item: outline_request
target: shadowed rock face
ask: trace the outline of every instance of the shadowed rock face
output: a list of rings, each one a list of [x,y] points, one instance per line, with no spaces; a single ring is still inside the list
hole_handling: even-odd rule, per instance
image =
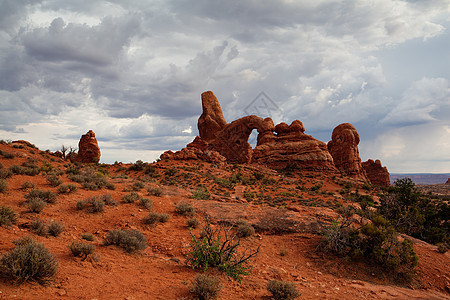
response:
[[[244,163],[250,163],[252,158],[252,148],[248,141],[250,134],[255,128],[259,133],[266,132],[273,130],[273,121],[269,118],[263,119],[254,115],[247,116],[234,121],[228,124],[217,134],[217,138],[210,143],[211,148],[215,150],[225,157],[229,162]]]
[[[338,170],[350,176],[357,177],[366,180],[366,176],[361,164],[361,160],[359,154],[358,145],[360,141],[360,138],[358,133],[351,123],[344,123],[337,126],[332,133],[332,140],[328,142],[328,149],[334,161],[334,163]]]
[[[87,163],[98,163],[101,155],[99,146],[96,139],[95,134],[91,129],[86,134],[82,136],[79,142],[79,147],[78,145],[79,150],[74,160],[78,162]]]
[[[220,104],[213,92],[208,91],[201,94],[202,103],[202,107],[203,111],[202,115],[198,118],[198,128],[200,136],[205,142],[210,142],[216,138],[218,133],[225,127],[227,123],[224,118]]]
[[[371,159],[367,160],[369,161],[363,162],[362,161],[362,166],[365,172],[370,183],[385,187],[389,187],[390,185],[390,178],[389,173],[386,167],[383,167],[380,160],[375,161]]]
[[[289,165],[294,165],[299,168],[310,170],[325,170],[338,172],[333,163],[333,159],[327,149],[327,145],[311,136],[304,133],[305,129],[301,121],[295,120],[289,126],[285,123],[281,123],[275,126],[275,134],[266,132],[261,138],[258,135],[258,143],[253,152],[252,162],[266,165],[275,169],[282,169]]]

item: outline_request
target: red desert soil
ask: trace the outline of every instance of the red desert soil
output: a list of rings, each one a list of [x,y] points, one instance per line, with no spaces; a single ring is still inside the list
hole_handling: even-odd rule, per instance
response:
[[[14,154],[13,158],[0,157],[0,162],[4,169],[27,162],[44,168],[37,176],[13,175],[7,178],[8,190],[0,195],[0,204],[12,207],[20,215],[17,224],[0,228],[0,254],[14,249],[13,241],[29,235],[45,246],[59,261],[59,271],[55,280],[45,286],[33,283],[13,284],[6,279],[0,280],[0,299],[192,299],[189,289],[191,280],[202,270],[194,270],[186,265],[186,256],[190,248],[190,235],[186,223],[187,217],[175,214],[175,203],[182,201],[190,202],[196,209],[197,218],[202,221],[205,214],[211,218],[213,224],[232,224],[242,218],[255,227],[257,234],[243,240],[243,246],[254,249],[261,245],[259,254],[251,261],[252,268],[249,275],[243,277],[241,284],[212,268],[206,272],[219,276],[223,287],[218,299],[271,299],[265,285],[272,278],[293,282],[301,294],[301,299],[450,299],[450,253],[439,254],[435,246],[413,239],[414,248],[420,258],[416,278],[407,285],[397,284],[374,268],[318,252],[316,248],[321,238],[317,229],[337,215],[333,209],[341,205],[353,205],[341,192],[344,186],[363,192],[362,183],[345,177],[324,175],[320,173],[306,172],[288,176],[262,167],[243,165],[226,165],[222,167],[199,161],[162,161],[152,164],[152,170],[129,170],[132,164],[98,165],[84,165],[82,169],[94,168],[98,174],[114,185],[115,189],[86,190],[81,185],[70,180],[66,171],[74,165],[31,146],[14,144],[0,144],[1,151]],[[139,253],[129,254],[117,247],[102,245],[106,234],[111,229],[139,229],[147,238],[148,247]],[[142,182],[144,186],[137,193],[153,200],[153,211],[171,214],[169,221],[155,226],[144,225],[143,220],[149,211],[136,203],[125,203],[120,199],[132,190],[132,184]],[[40,214],[29,212],[24,204],[29,189],[21,188],[25,181],[33,183],[37,189],[54,191],[57,195],[56,203],[47,205]],[[67,246],[74,240],[81,241],[80,234],[90,232],[95,236],[96,255],[83,260],[72,255]],[[119,204],[115,206],[105,206],[104,212],[94,214],[76,208],[77,201],[109,193]],[[32,233],[29,224],[38,218],[47,222],[54,220],[64,223],[65,229],[59,237],[43,237]],[[59,170],[63,184],[75,184],[79,189],[69,194],[58,193],[58,188],[49,185],[45,168],[50,173]],[[218,178],[224,179],[240,172],[247,179],[258,173],[260,179],[229,187]],[[190,197],[200,184],[211,192],[210,200],[198,200]],[[159,186],[162,190],[162,196],[148,195],[147,188]],[[367,193],[376,195],[378,191],[374,189]],[[195,229],[194,233],[198,235],[201,229]],[[311,187],[322,185],[316,190]],[[50,172],[48,164],[54,167]]]

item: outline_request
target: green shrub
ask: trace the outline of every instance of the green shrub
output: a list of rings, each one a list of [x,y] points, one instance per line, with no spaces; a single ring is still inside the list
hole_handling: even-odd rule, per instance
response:
[[[163,223],[167,222],[170,218],[170,215],[165,213],[150,212],[143,220],[144,224],[150,225],[154,225],[158,223]]]
[[[48,225],[48,234],[52,236],[57,237],[64,231],[64,225],[57,221],[54,221]]]
[[[46,236],[48,233],[48,228],[44,221],[40,220],[41,219],[37,219],[30,223],[30,227],[33,233],[34,233],[40,236]]]
[[[196,299],[202,300],[215,299],[219,294],[222,287],[220,283],[220,279],[211,275],[207,274],[198,274],[195,278],[191,283],[190,292],[195,295]]]
[[[196,228],[198,227],[200,223],[198,219],[194,217],[187,220],[187,226],[191,228]]]
[[[187,262],[193,269],[200,268],[205,271],[210,267],[214,267],[224,272],[229,276],[236,280],[240,281],[242,275],[248,275],[248,261],[259,252],[259,246],[256,251],[251,251],[247,254],[248,251],[243,251],[243,253],[239,253],[240,247],[240,238],[229,235],[230,229],[227,229],[222,226],[216,229],[212,228],[208,219],[206,219],[206,223],[203,227],[202,234],[200,238],[194,236],[191,231],[191,249],[187,256]]]
[[[147,189],[149,197],[150,196],[155,196],[159,197],[162,196],[162,189],[158,187],[148,187]]]
[[[354,258],[356,259],[361,258],[374,262],[380,266],[386,271],[390,272],[399,279],[406,280],[410,279],[414,274],[414,270],[417,265],[418,259],[412,247],[411,243],[407,240],[400,242],[395,231],[383,217],[376,215],[371,217],[372,222],[355,228],[352,224],[354,220],[350,219],[350,213],[339,222],[336,220],[328,227],[323,231],[324,237],[321,247],[326,251],[331,251],[343,257]]]
[[[91,233],[82,233],[81,236],[82,239],[89,241],[94,241],[94,239],[95,239],[93,234]]]
[[[72,241],[72,242],[68,247],[69,249],[75,257],[82,257],[82,260],[85,260],[89,255],[94,253],[96,247],[94,245],[86,243],[76,241]]]
[[[139,230],[134,230],[128,229],[130,230],[112,230],[108,232],[104,241],[105,245],[115,245],[121,248],[130,253],[145,249],[147,247],[146,238]]]
[[[33,281],[44,284],[53,279],[57,273],[58,265],[56,258],[45,248],[43,244],[38,244],[31,237],[26,237],[15,242],[16,246],[13,250],[3,255],[0,261],[0,272],[7,278],[12,280],[17,283],[21,283],[27,281]]]
[[[267,285],[267,290],[272,294],[272,298],[276,300],[292,300],[298,298],[300,295],[297,289],[296,288],[294,283],[283,281],[276,280],[274,279],[275,280],[270,280]]]
[[[245,221],[241,220],[238,223],[236,234],[239,237],[243,238],[251,236],[255,233],[253,226],[252,226]]]
[[[206,200],[210,199],[210,195],[209,191],[205,188],[204,187],[200,187],[195,191],[194,191],[191,197],[194,199],[205,200]]]
[[[144,207],[145,208],[149,210],[151,210],[153,206],[153,201],[151,199],[145,198],[140,198],[139,201],[139,205]]]
[[[128,203],[132,203],[139,200],[140,199],[140,195],[136,192],[132,192],[128,194],[123,196],[122,198],[123,202]]]
[[[25,202],[29,210],[34,213],[39,213],[44,209],[47,204],[47,202],[43,201],[41,198],[35,197]]]
[[[7,206],[0,205],[0,226],[9,226],[17,222],[17,214],[11,207]]]
[[[181,202],[175,205],[175,213],[185,216],[193,216],[195,213],[195,208],[190,203],[186,202]]]
[[[5,193],[7,191],[8,183],[6,180],[2,179],[0,179],[0,193]]]

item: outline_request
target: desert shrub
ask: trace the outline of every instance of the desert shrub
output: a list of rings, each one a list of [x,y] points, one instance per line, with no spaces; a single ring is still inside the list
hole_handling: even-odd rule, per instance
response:
[[[153,206],[153,202],[152,200],[148,198],[143,198],[143,197],[139,199],[139,205],[149,210],[151,210]]]
[[[82,239],[89,241],[94,241],[94,239],[95,239],[93,234],[91,233],[82,233],[81,236]]]
[[[104,205],[105,205],[104,201],[101,200],[96,197],[91,197],[86,200],[87,202],[86,210],[90,213],[96,213],[103,212],[104,210]]]
[[[69,184],[65,185],[61,184],[60,186],[59,184],[58,191],[60,193],[70,193],[77,190],[77,186],[74,184]]]
[[[53,167],[50,162],[44,161],[41,166],[40,169],[40,171],[44,173],[48,173],[53,170]]]
[[[322,186],[322,184],[317,184],[313,186],[309,189],[312,191],[318,191]]]
[[[220,279],[211,275],[207,274],[198,274],[195,278],[191,283],[190,291],[197,299],[202,300],[214,299],[218,296],[220,291],[222,287],[220,283]]]
[[[106,179],[104,172],[99,171],[94,168],[87,168],[77,174],[70,174],[69,179],[82,185],[82,187],[88,190],[97,190],[101,189],[105,187],[109,189],[113,189],[115,188],[113,184],[109,184]]]
[[[4,179],[0,179],[0,193],[5,193],[7,190],[8,186],[8,182]]]
[[[39,198],[48,203],[55,203],[56,201],[56,194],[49,190],[47,191],[43,191],[38,189],[34,189],[24,196],[27,200],[29,200],[33,198]]]
[[[252,226],[245,221],[241,220],[238,223],[236,233],[237,236],[243,238],[251,236],[255,233],[253,226]]]
[[[210,198],[210,194],[208,190],[204,187],[200,187],[195,191],[193,192],[191,197],[194,199],[205,200],[211,199]]]
[[[0,168],[0,177],[1,179],[5,179],[11,176],[12,176],[12,172],[8,169],[6,169]]]
[[[23,189],[33,189],[35,188],[35,184],[31,182],[27,181],[25,182],[21,185],[22,190]]]
[[[175,205],[175,213],[185,216],[193,216],[195,213],[195,208],[190,203],[186,202],[181,202]]]
[[[76,257],[82,257],[82,260],[85,260],[89,255],[94,253],[96,247],[94,245],[77,241],[72,241],[72,242],[68,247],[72,254]]]
[[[144,170],[145,166],[146,168],[147,163],[145,163],[141,160],[138,160],[127,169],[131,170],[140,171]]]
[[[136,192],[132,192],[128,194],[127,194],[122,197],[122,201],[126,203],[132,203],[139,200],[140,199],[140,195]]]
[[[139,230],[134,230],[128,229],[130,230],[112,230],[108,232],[104,241],[105,245],[115,245],[121,248],[130,253],[145,249],[147,247],[146,238]]]
[[[297,298],[301,295],[300,294],[296,288],[294,283],[283,281],[276,280],[274,279],[275,280],[270,280],[267,285],[267,290],[272,294],[272,298],[276,300],[292,300]]]
[[[148,187],[147,191],[149,196],[155,196],[159,197],[162,196],[162,189],[158,187]]]
[[[36,219],[30,223],[30,227],[33,233],[34,233],[40,236],[46,236],[48,233],[48,228],[44,221],[40,220],[41,219]]]
[[[171,177],[175,175],[175,174],[179,171],[174,168],[170,168],[172,169],[166,169],[164,172],[166,176]]]
[[[187,220],[187,226],[191,228],[196,228],[198,227],[200,223],[198,219],[194,217]]]
[[[47,177],[47,180],[50,184],[51,185],[55,187],[58,186],[62,184],[62,180],[58,177],[60,176],[54,175],[52,175]]]
[[[39,213],[44,209],[47,204],[47,202],[46,202],[40,198],[36,197],[35,197],[25,202],[29,210],[34,213]]]
[[[82,210],[86,208],[88,204],[87,200],[78,200],[76,204],[77,211],[78,210]]]
[[[56,258],[41,244],[36,243],[36,241],[29,237],[27,237],[15,241],[16,247],[8,253],[4,254],[0,260],[0,272],[7,278],[12,280],[17,283],[21,283],[27,281],[33,281],[44,284],[53,279],[57,273],[58,265]]]
[[[4,151],[0,151],[0,153],[4,158],[8,159],[12,159],[16,156],[12,153],[11,153]]]
[[[349,212],[341,221],[334,220],[330,226],[325,228],[323,232],[324,239],[321,245],[325,251],[329,251],[334,252],[340,256],[356,259],[364,259],[373,262],[382,267],[385,271],[390,272],[397,278],[403,280],[407,280],[411,278],[417,265],[418,259],[410,242],[407,240],[400,242],[397,237],[397,233],[382,216],[377,215],[371,216],[371,223],[360,225],[356,227],[352,225],[354,220],[350,218],[351,214]]]
[[[105,205],[112,206],[116,206],[118,205],[118,201],[112,198],[113,197],[109,194],[104,194],[99,197],[100,202],[101,201],[103,201]]]
[[[449,246],[445,243],[438,243],[437,246],[437,251],[440,253],[445,253],[449,250]]]
[[[150,212],[143,220],[144,224],[150,225],[154,225],[158,223],[163,223],[167,222],[170,218],[170,215],[165,213]]]
[[[9,168],[9,170],[12,174],[19,175],[23,174],[24,171],[22,167],[18,165],[11,165]]]
[[[230,231],[232,228],[227,228],[220,226],[215,229],[212,228],[208,219],[206,219],[203,228],[201,236],[198,238],[191,233],[191,249],[187,256],[187,262],[193,269],[200,268],[205,271],[210,267],[214,267],[224,272],[229,276],[236,280],[240,281],[242,275],[248,275],[249,266],[247,262],[259,252],[259,247],[254,251],[239,253],[241,244],[240,243],[240,238],[235,235],[230,237]]]
[[[141,189],[145,187],[144,183],[139,181],[137,181],[133,183],[132,187],[133,191],[140,191]]]
[[[255,197],[255,193],[254,193],[250,191],[245,191],[243,194],[244,198],[248,200],[249,201],[253,200]]]
[[[440,199],[432,199],[428,196],[421,194],[413,182],[410,178],[397,179],[389,189],[387,194],[381,197],[380,204],[377,208],[380,214],[384,216],[391,223],[395,229],[399,231],[433,244],[442,243],[446,243],[450,245],[450,205],[446,202]]]
[[[57,237],[64,231],[64,225],[57,221],[52,221],[48,226],[48,234],[52,236]]]
[[[17,214],[11,207],[7,206],[0,205],[0,226],[9,226],[17,222]]]

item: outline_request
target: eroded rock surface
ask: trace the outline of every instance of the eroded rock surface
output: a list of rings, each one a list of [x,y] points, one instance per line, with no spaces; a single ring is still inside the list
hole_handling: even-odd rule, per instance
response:
[[[375,160],[369,159],[368,161],[364,162],[362,162],[362,166],[364,170],[369,181],[373,184],[374,184],[385,187],[389,187],[390,185],[390,180],[389,173],[386,167],[383,167],[380,160]]]
[[[223,115],[221,107],[219,102],[216,97],[212,91],[208,91],[201,94],[202,103],[202,107],[203,111],[202,115],[198,118],[198,128],[200,136],[205,142],[210,142],[216,138],[218,133],[224,128],[227,123]]]
[[[312,170],[325,170],[338,172],[333,163],[333,159],[328,151],[326,144],[304,133],[305,129],[301,121],[295,120],[289,125],[282,123],[276,125],[274,130],[276,134],[272,133],[266,132],[260,137],[258,137],[258,143],[253,152],[252,162],[262,164],[275,169],[282,169],[289,165],[292,165],[301,169]]]
[[[361,160],[359,154],[358,145],[360,141],[360,138],[358,133],[352,124],[348,123],[344,123],[337,126],[332,133],[332,140],[328,142],[328,149],[334,161],[334,163],[338,170],[348,175],[365,180],[367,180],[364,169],[362,167]]]

